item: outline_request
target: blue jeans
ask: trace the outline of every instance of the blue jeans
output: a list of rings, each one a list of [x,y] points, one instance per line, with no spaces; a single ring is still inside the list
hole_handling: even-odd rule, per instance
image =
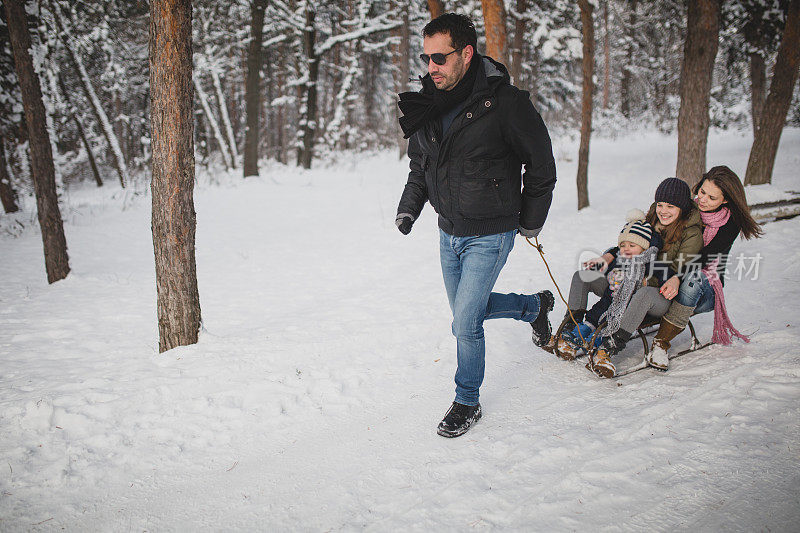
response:
[[[491,292],[513,246],[516,230],[498,234],[483,236],[455,237],[440,230],[440,258],[444,282],[449,302],[453,315],[452,332],[457,340],[457,370],[455,376],[457,402],[466,405],[477,405],[479,398],[479,389],[484,378],[485,360],[485,342],[483,325],[484,319],[509,318],[529,322],[535,320],[539,313],[540,304],[538,295],[503,294]]]
[[[709,312],[715,308],[715,293],[708,280],[707,276],[699,270],[686,275],[680,286],[679,291],[674,300],[679,303],[688,307],[694,307],[694,314]]]

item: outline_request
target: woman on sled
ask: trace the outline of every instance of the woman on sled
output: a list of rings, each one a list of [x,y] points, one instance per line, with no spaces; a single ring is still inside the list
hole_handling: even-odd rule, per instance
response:
[[[663,316],[648,359],[650,365],[662,370],[667,370],[669,359],[668,352],[671,342],[686,326],[692,315],[714,310],[714,326],[712,342],[729,345],[733,335],[749,343],[749,338],[741,333],[733,326],[727,313],[723,291],[726,265],[730,250],[736,238],[740,235],[746,239],[757,238],[763,234],[761,227],[751,216],[742,184],[738,176],[727,166],[716,166],[709,170],[694,188],[695,201],[704,225],[703,238],[704,245],[694,270],[683,278],[676,297],[672,300],[667,313]]]
[[[606,325],[595,339],[601,343],[594,357],[593,371],[604,378],[616,376],[616,369],[611,358],[623,348],[647,314],[660,317],[667,313],[671,301],[678,293],[686,267],[687,260],[697,255],[703,246],[701,218],[699,212],[692,201],[688,184],[676,178],[666,178],[657,188],[653,202],[646,216],[646,220],[664,240],[654,268],[657,274],[640,281],[629,299],[616,309],[609,308],[609,313],[605,318]],[[587,290],[584,275],[579,271],[574,275],[569,298],[570,308],[564,318],[571,321],[570,314],[577,320],[585,315],[586,298],[579,295],[590,290],[598,294],[598,281],[590,282]],[[586,267],[593,268],[599,263],[603,269],[617,259],[619,248],[615,247],[608,251],[600,258],[587,262]],[[556,343],[570,340],[568,331]],[[582,342],[577,349],[589,349]]]

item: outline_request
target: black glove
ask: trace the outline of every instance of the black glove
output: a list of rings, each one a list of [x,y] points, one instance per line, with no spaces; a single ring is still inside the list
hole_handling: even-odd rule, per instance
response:
[[[415,218],[411,215],[406,213],[401,213],[396,217],[395,223],[399,230],[402,234],[407,235],[410,233]]]

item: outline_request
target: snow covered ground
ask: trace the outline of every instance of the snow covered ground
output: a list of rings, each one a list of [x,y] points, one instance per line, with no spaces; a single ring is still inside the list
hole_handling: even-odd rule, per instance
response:
[[[737,242],[733,251],[749,258],[761,255],[757,272],[726,283],[726,297],[735,326],[752,336],[752,343],[712,348],[676,359],[666,375],[647,370],[614,381],[595,378],[580,363],[567,363],[531,346],[528,325],[506,319],[487,322],[487,371],[481,399],[485,416],[465,437],[449,440],[437,436],[434,429],[452,400],[455,347],[438,261],[436,220],[429,205],[408,238],[394,229],[394,212],[406,175],[406,162],[386,152],[310,172],[271,164],[259,178],[243,180],[236,174],[201,175],[196,193],[198,276],[204,325],[199,344],[158,354],[149,197],[124,194],[113,186],[70,190],[64,215],[72,272],[66,280],[47,286],[35,213],[0,220],[0,334],[0,530],[184,531],[191,530],[636,530],[797,530],[800,519],[800,256],[797,245],[800,219],[768,224],[763,240]],[[563,291],[582,254],[614,243],[628,208],[647,208],[658,181],[674,172],[676,138],[641,132],[592,142],[590,161],[590,208],[576,213],[576,142],[554,139],[560,180],[547,226],[540,240]],[[553,286],[537,253],[520,237],[496,286],[499,291],[536,291]],[[761,202],[800,188],[800,129],[784,131],[773,184],[747,192]],[[743,176],[751,139],[740,132],[713,132],[707,165],[727,164]],[[710,339],[711,315],[696,319],[701,340]],[[565,309],[559,301],[553,315],[557,322]],[[683,333],[677,348],[689,344]],[[634,359],[636,344],[625,350]]]

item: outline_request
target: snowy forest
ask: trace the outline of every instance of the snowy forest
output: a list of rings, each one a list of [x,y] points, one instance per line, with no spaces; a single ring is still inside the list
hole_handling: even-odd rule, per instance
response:
[[[191,3],[194,146],[198,165],[242,168],[246,177],[261,158],[310,167],[316,160],[377,148],[402,147],[397,122],[396,94],[411,87],[426,68],[416,59],[421,50],[421,29],[434,13],[447,9],[471,15],[480,35],[479,47],[509,67],[513,83],[526,90],[551,129],[567,133],[581,126],[583,35],[581,9],[590,10],[591,39],[593,130],[601,135],[625,128],[626,121],[651,124],[662,131],[676,130],[681,102],[681,71],[687,34],[687,6],[715,3],[674,0],[600,0],[586,3],[561,0],[430,2],[397,0],[204,2],[200,0]],[[149,2],[145,1],[106,1],[38,0],[25,3],[35,68],[40,80],[59,186],[89,180],[98,183],[148,179],[151,149],[148,49]],[[714,35],[705,35],[719,49],[710,56],[708,109],[711,127],[735,128],[756,127],[768,93],[789,4],[788,0],[732,0],[719,3]],[[4,9],[0,37],[3,49],[0,68],[4,170],[3,184],[17,194],[31,194],[27,133]],[[500,24],[499,42],[486,43],[484,35],[487,23]],[[792,125],[800,125],[797,89],[786,120]],[[258,131],[248,138],[248,127],[256,123]]]
[[[800,0],[0,0],[0,495],[0,530],[138,530],[410,531],[793,530],[800,521],[800,367],[798,355],[800,184]],[[434,433],[450,395],[457,349],[438,257],[436,215],[427,205],[409,236],[398,233],[394,214],[409,171],[406,142],[399,125],[398,93],[418,90],[424,74],[422,28],[446,11],[469,15],[478,32],[478,51],[506,65],[513,84],[529,93],[551,136],[558,180],[538,251],[520,237],[496,286],[504,292],[551,290],[556,296],[554,327],[565,309],[556,292],[568,288],[575,266],[614,244],[628,209],[647,207],[660,180],[674,175],[692,185],[713,165],[727,165],[739,175],[764,237],[735,242],[725,294],[732,319],[751,342],[710,346],[712,313],[692,317],[702,350],[680,335],[673,346],[689,353],[660,373],[648,368],[608,381],[532,346],[530,325],[508,320],[487,324],[486,380],[481,398],[487,417],[456,444]],[[639,345],[619,355],[631,368],[642,360]]]

